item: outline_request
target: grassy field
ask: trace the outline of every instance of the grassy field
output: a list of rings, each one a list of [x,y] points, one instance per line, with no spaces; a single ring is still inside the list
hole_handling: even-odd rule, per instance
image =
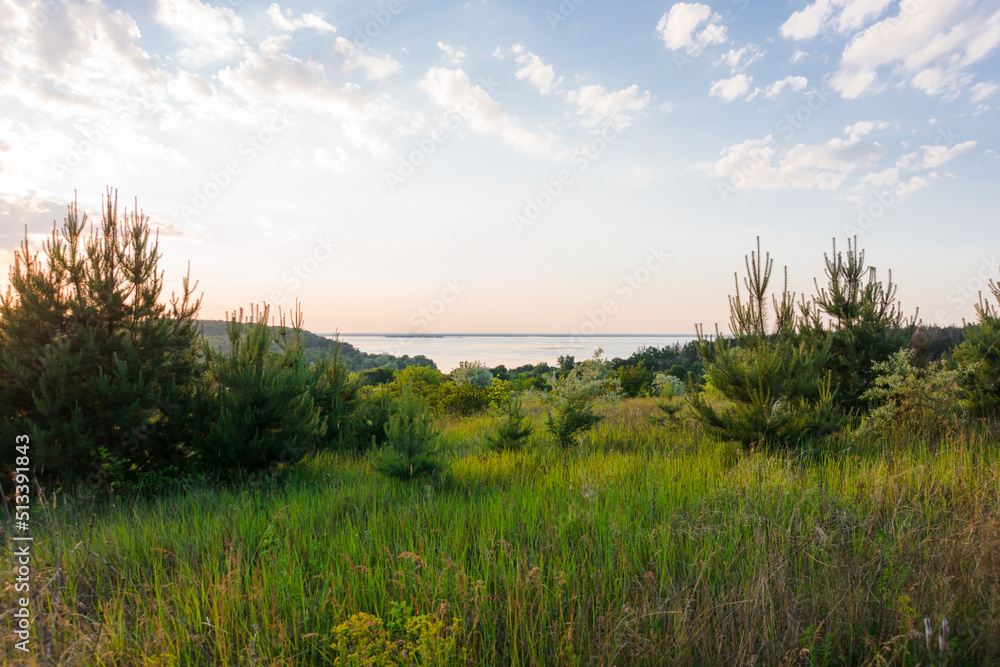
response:
[[[832,450],[799,457],[741,453],[731,444],[712,441],[689,426],[653,426],[654,400],[623,401],[573,452],[553,449],[541,433],[523,453],[485,453],[481,443],[493,417],[446,420],[442,445],[451,468],[438,479],[410,484],[377,476],[368,459],[323,453],[298,466],[222,489],[205,483],[189,485],[154,501],[128,501],[45,495],[46,509],[34,506],[35,551],[32,563],[33,654],[25,660],[13,647],[10,611],[3,614],[2,652],[9,664],[122,665],[371,665],[394,664],[551,665],[1000,664],[1000,443],[980,435],[960,434],[941,442],[856,443],[848,433]],[[3,609],[10,610],[16,597],[11,583],[2,593]],[[5,535],[3,563],[10,563],[12,542]],[[943,618],[950,628],[947,643],[939,645]],[[928,645],[925,616],[935,629]]]

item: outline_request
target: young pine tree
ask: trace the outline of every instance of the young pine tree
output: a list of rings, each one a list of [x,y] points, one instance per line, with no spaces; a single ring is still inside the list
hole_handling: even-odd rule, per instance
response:
[[[698,349],[705,361],[705,376],[709,392],[691,392],[688,398],[697,418],[722,437],[740,442],[745,446],[791,447],[836,430],[841,425],[833,404],[830,378],[825,369],[830,357],[830,341],[819,336],[803,339],[796,336],[797,317],[794,306],[794,295],[787,290],[787,269],[780,300],[772,294],[769,308],[767,296],[773,265],[769,253],[762,256],[758,237],[757,251],[747,257],[744,284],[748,296],[744,303],[736,277],[736,294],[730,297],[730,327],[734,338],[728,339],[718,335],[711,341],[699,325]]]
[[[183,278],[181,296],[172,295],[168,306],[161,301],[163,283],[157,237],[152,238],[147,217],[137,209],[119,215],[117,193],[108,190],[99,227],[86,234],[87,215],[80,216],[76,202],[69,206],[64,225],[43,244],[44,260],[31,251],[27,237],[16,254],[6,295],[0,297],[0,435],[5,443],[13,433],[30,435],[34,464],[41,477],[70,483],[89,479],[94,485],[106,481],[100,466],[110,466],[128,480],[182,460],[183,444],[176,438],[184,411],[178,408],[192,395],[199,370],[198,350],[200,339],[195,318],[200,306],[188,277]]]
[[[828,367],[831,371],[834,389],[834,400],[843,411],[862,411],[870,407],[864,393],[874,386],[876,364],[888,361],[893,354],[907,345],[915,328],[916,313],[911,319],[904,318],[900,304],[895,300],[897,286],[893,284],[890,270],[886,284],[878,280],[875,267],[866,267],[864,250],[859,250],[856,237],[853,243],[849,240],[846,255],[837,251],[834,239],[832,255],[824,255],[827,286],[822,288],[816,280],[816,294],[810,307],[804,306],[802,310],[802,332],[820,340],[831,337],[831,354]]]
[[[307,383],[314,404],[320,411],[326,423],[326,432],[320,444],[329,447],[338,447],[343,445],[347,419],[355,404],[360,388],[360,375],[352,375],[341,358],[339,337],[335,337],[331,353],[322,353],[309,368]]]
[[[562,377],[556,370],[550,375],[552,390],[545,398],[550,407],[546,415],[545,427],[561,448],[568,449],[580,442],[580,437],[603,419],[599,409],[601,402],[607,408],[616,403],[620,396],[617,375],[611,373],[609,365],[602,356],[603,352],[599,347],[592,359],[576,364]]]
[[[424,400],[412,390],[411,386],[406,386],[394,412],[385,426],[386,444],[379,452],[375,464],[375,469],[384,475],[405,479],[414,479],[442,470],[442,463],[435,457],[436,445],[440,432],[435,426],[429,409]]]
[[[527,416],[523,409],[523,402],[515,396],[508,396],[502,407],[503,413],[495,432],[487,435],[487,446],[494,451],[516,451],[521,449],[534,431],[534,427],[530,423],[526,423]]]
[[[207,359],[206,382],[201,400],[200,429],[205,435],[193,444],[204,464],[224,471],[261,469],[274,464],[298,462],[326,433],[326,422],[320,409],[315,406],[310,387],[312,376],[301,341],[301,312],[297,308],[292,320],[292,333],[289,337],[284,317],[280,317],[280,328],[269,327],[269,306],[256,307],[245,317],[242,308],[238,314],[227,315],[230,350],[226,353],[215,351],[206,343],[204,351]],[[272,343],[276,344],[279,351],[272,351]]]
[[[976,306],[978,322],[966,326],[963,333],[965,339],[952,356],[952,360],[964,364],[974,370],[964,384],[967,390],[970,415],[979,418],[1000,417],[1000,309],[981,296]],[[991,280],[988,285],[993,296],[1000,305],[1000,283]]]

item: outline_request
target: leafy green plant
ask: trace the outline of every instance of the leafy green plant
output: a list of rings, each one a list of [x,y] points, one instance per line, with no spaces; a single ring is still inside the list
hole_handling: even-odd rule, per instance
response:
[[[440,432],[435,426],[426,402],[413,392],[410,387],[406,387],[399,401],[385,426],[386,442],[377,455],[374,466],[377,471],[387,476],[408,479],[418,478],[441,470],[443,466],[436,456],[436,445]]]
[[[459,648],[458,643],[463,633],[461,620],[453,617],[449,626],[439,615],[433,614],[414,615],[411,606],[405,603],[391,602],[387,623],[380,617],[362,612],[352,614],[348,619],[334,627],[331,636],[331,643],[335,656],[334,664],[340,667],[399,666],[410,665],[447,666],[460,661],[463,652]]]
[[[653,377],[653,373],[646,368],[644,360],[637,363],[639,364],[622,366],[617,369],[618,382],[623,395],[629,397],[635,397],[640,396],[649,390]]]
[[[873,368],[876,373],[875,386],[867,391],[864,397],[875,406],[863,423],[862,432],[883,436],[908,433],[921,435],[931,439],[938,438],[962,422],[964,417],[962,380],[975,372],[975,368],[963,367],[950,370],[944,362],[933,362],[921,368],[911,364],[912,350],[898,350],[888,361],[874,363]]]
[[[521,399],[510,395],[502,406],[502,415],[495,432],[488,435],[486,441],[489,448],[495,451],[515,451],[521,449],[527,440],[534,433],[534,428],[530,423],[526,423],[527,418]]]
[[[484,389],[490,386],[494,380],[493,374],[485,365],[478,361],[470,362],[464,361],[459,363],[459,366],[450,373],[457,387],[471,386],[480,389]]]
[[[658,372],[652,382],[652,387],[655,394],[659,396],[668,398],[678,396],[683,396],[685,392],[684,383],[679,377]]]

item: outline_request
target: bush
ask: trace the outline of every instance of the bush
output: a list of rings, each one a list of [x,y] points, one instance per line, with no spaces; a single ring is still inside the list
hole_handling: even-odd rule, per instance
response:
[[[493,383],[494,377],[490,370],[479,361],[471,362],[462,361],[458,368],[454,369],[451,374],[456,386],[461,387],[470,386],[479,389],[485,389]]]
[[[653,373],[647,369],[644,362],[640,360],[639,364],[622,366],[617,371],[618,381],[622,394],[628,397],[637,397],[643,395],[649,390],[653,377]]]
[[[396,374],[396,369],[388,366],[382,366],[376,368],[365,370],[360,373],[362,384],[366,386],[371,385],[383,385],[392,382]]]
[[[389,389],[393,398],[398,399],[402,394],[405,388],[409,386],[413,392],[425,400],[432,409],[438,408],[443,400],[444,394],[449,383],[448,377],[435,368],[416,366],[410,366],[398,372]]]
[[[440,433],[434,425],[428,405],[411,388],[407,387],[385,427],[386,443],[378,453],[374,466],[377,471],[387,476],[405,479],[413,479],[439,471],[443,466],[435,457],[436,444]]]
[[[948,369],[944,362],[932,362],[921,368],[910,363],[914,353],[906,348],[897,352],[887,361],[874,363],[873,368],[877,374],[874,387],[866,392],[865,399],[870,400],[875,407],[864,420],[861,432],[882,436],[896,435],[904,433],[918,435],[935,440],[964,420],[962,378],[975,370],[967,367]]]
[[[523,405],[520,399],[510,395],[502,406],[503,414],[495,432],[487,436],[487,446],[494,451],[515,451],[521,449],[535,430],[532,425],[525,423],[527,416],[523,409]]]
[[[676,376],[663,373],[658,373],[651,384],[655,395],[667,398],[681,396],[684,394],[684,384],[682,380]]]
[[[509,395],[509,383],[499,380],[492,382],[487,388],[481,388],[471,384],[465,384],[461,386],[451,383],[445,384],[441,389],[439,406],[443,411],[464,416],[480,413],[504,403]]]
[[[185,276],[180,297],[172,295],[169,307],[161,302],[163,282],[157,240],[151,239],[147,216],[136,211],[119,216],[116,198],[109,189],[99,230],[86,237],[87,215],[80,218],[76,203],[70,205],[62,229],[43,245],[44,260],[30,250],[27,238],[16,254],[6,295],[0,298],[0,438],[11,443],[14,435],[29,434],[36,473],[42,479],[75,483],[87,479],[91,487],[103,480],[128,481],[184,463],[184,408],[197,383],[199,338],[195,318],[201,302],[192,298],[194,287]]]
[[[320,409],[314,405],[309,383],[312,378],[301,342],[301,314],[296,312],[291,338],[283,324],[274,335],[268,325],[269,307],[265,305],[259,308],[254,307],[245,320],[242,309],[229,320],[228,329],[231,350],[225,354],[212,350],[206,343],[207,381],[202,402],[201,425],[204,438],[193,443],[203,462],[221,470],[258,469],[277,463],[296,463],[326,433],[326,425]],[[269,352],[272,341],[278,344],[281,353]]]

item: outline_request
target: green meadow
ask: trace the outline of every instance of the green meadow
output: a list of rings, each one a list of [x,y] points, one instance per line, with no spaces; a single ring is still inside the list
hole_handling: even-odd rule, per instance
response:
[[[619,405],[570,452],[549,446],[542,436],[518,453],[490,453],[482,444],[496,417],[446,418],[440,445],[448,470],[415,484],[375,474],[370,457],[322,452],[293,467],[246,477],[224,485],[187,481],[166,495],[131,502],[47,494],[36,534],[34,567],[37,649],[29,664],[102,665],[413,665],[901,664],[995,664],[1000,658],[1000,445],[986,433],[966,432],[931,442],[867,442],[847,432],[823,449],[792,455],[742,454],[731,444],[704,435],[695,424],[652,425],[655,400],[630,398]],[[16,663],[9,633],[4,633],[4,654]],[[528,401],[529,420],[540,420],[541,406]],[[941,646],[941,622],[947,618],[950,634]],[[5,609],[15,596],[9,585],[3,593]],[[934,629],[928,644],[925,616]]]

